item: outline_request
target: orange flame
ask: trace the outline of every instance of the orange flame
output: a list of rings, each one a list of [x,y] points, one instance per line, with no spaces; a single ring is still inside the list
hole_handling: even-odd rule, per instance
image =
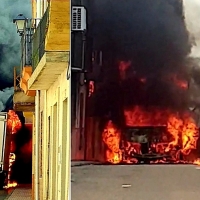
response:
[[[200,166],[200,158],[196,159],[193,163],[193,164],[198,165]]]
[[[7,125],[9,130],[10,130],[12,134],[16,133],[21,127],[21,120],[20,122],[18,115],[14,112],[16,111],[10,110],[9,109],[8,116]]]
[[[9,131],[11,134],[15,134],[21,127],[22,126],[21,121],[20,121],[18,116],[13,110],[9,110],[8,114],[7,127]],[[13,152],[12,154],[12,152],[14,148],[12,140],[11,143],[10,150],[9,161],[8,177],[6,178],[8,178],[8,182],[6,186],[3,188],[7,189],[12,187],[16,187],[17,186],[17,182],[13,181],[10,180],[11,170],[11,168],[14,162],[15,162],[16,156]]]
[[[179,87],[180,88],[184,89],[184,90],[188,89],[188,82],[177,77],[177,75],[172,75],[170,79],[175,83],[175,85]]]
[[[126,74],[127,68],[128,70],[131,65],[131,61],[120,61],[119,65],[119,69],[118,67],[120,74],[121,81],[122,79],[123,81],[126,77]]]
[[[15,182],[9,183],[4,187],[6,189],[16,187],[18,185],[17,182],[13,181]]]
[[[89,92],[88,97],[91,97],[94,92],[95,88],[95,84],[94,81],[89,81]]]
[[[188,89],[188,83],[185,81],[180,80],[176,80],[176,82],[175,82],[177,86],[178,86],[183,89]]]
[[[12,187],[16,187],[18,185],[16,181],[12,181],[10,180],[11,168],[14,162],[15,162],[16,156],[14,153],[10,153],[9,158],[9,162],[8,177],[8,182],[6,186],[4,186],[5,189],[12,188]]]
[[[120,131],[118,131],[112,122],[113,121],[109,121],[105,129],[104,130],[103,135],[102,135],[104,143],[106,144],[108,148],[106,152],[106,160],[114,164],[120,163],[122,159],[122,153],[120,149],[120,141],[121,135]]]
[[[198,137],[198,129],[192,118],[188,115],[184,115],[180,117],[180,115],[169,110],[165,110],[153,109],[145,110],[138,106],[135,107],[128,110],[124,110],[124,114],[126,123],[126,126],[130,127],[141,126],[161,126],[165,125],[169,134],[172,136],[171,142],[169,142],[167,146],[166,143],[160,143],[154,146],[158,149],[162,149],[158,152],[160,152],[164,149],[163,153],[172,151],[177,145],[181,148],[179,152],[176,153],[181,153],[184,155],[189,155],[192,149],[196,149],[196,145]],[[117,129],[111,121],[109,121],[103,133],[103,142],[107,145],[108,149],[106,153],[106,161],[113,163],[118,163],[122,161],[122,151],[120,148],[121,135],[121,131]],[[140,153],[139,147],[133,143],[132,144],[127,142],[128,146],[126,147],[125,151],[134,151]]]

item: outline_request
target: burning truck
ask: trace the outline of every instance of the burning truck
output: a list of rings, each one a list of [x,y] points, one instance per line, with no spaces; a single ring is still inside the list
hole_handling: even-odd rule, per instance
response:
[[[152,113],[148,117],[146,111],[142,111],[140,107],[136,107],[132,112],[125,113],[127,118],[127,123],[124,129],[120,130],[114,125],[112,121],[109,121],[104,130],[102,136],[103,140],[107,147],[106,154],[106,160],[110,163],[134,163],[132,164],[140,163],[144,163],[148,164],[153,163],[192,163],[195,161],[198,154],[197,149],[197,145],[199,137],[199,130],[194,121],[189,115],[182,117],[176,113],[171,113],[166,111],[163,113],[160,112],[156,113]]]
[[[88,98],[94,102],[98,102],[98,106],[92,109],[96,111],[95,115],[101,116],[99,121],[104,121],[102,136],[102,140],[105,146],[105,157],[106,162],[114,164],[122,163],[131,164],[146,163],[150,164],[157,163],[196,163],[199,156],[199,130],[198,123],[199,111],[187,107],[189,100],[185,97],[189,95],[189,84],[183,79],[177,76],[169,76],[174,78],[169,79],[166,75],[160,83],[173,89],[172,93],[165,97],[161,98],[163,92],[157,92],[157,96],[153,96],[149,93],[151,88],[151,84],[147,78],[140,77],[137,73],[128,71],[131,66],[131,62],[127,61],[119,61],[118,74],[117,78],[109,80],[107,83],[95,86],[95,82],[93,82],[93,90],[89,92]],[[173,100],[173,95],[180,95],[179,100],[170,105],[168,99]]]
[[[182,97],[185,101],[180,101],[176,104],[169,106],[167,100],[172,97],[168,96],[161,99],[162,93],[157,92],[157,96],[152,96],[148,91],[152,88],[148,84],[148,79],[141,77],[135,72],[131,76],[128,70],[132,63],[128,61],[119,61],[118,73],[119,71],[118,81],[113,81],[112,84],[118,86],[118,102],[114,109],[110,109],[110,118],[103,131],[102,138],[106,146],[106,152],[105,159],[110,163],[189,163],[193,163],[199,155],[198,149],[199,135],[199,128],[197,124],[197,119],[199,115],[188,108],[183,109],[183,105],[187,105],[188,99],[184,97],[189,94],[189,90],[187,82],[177,76],[171,76],[170,82],[167,76],[164,76],[160,84],[168,85],[168,89],[173,86],[173,92],[169,95],[172,95],[176,93]],[[111,87],[109,83],[106,87]],[[158,103],[157,98],[160,99]]]

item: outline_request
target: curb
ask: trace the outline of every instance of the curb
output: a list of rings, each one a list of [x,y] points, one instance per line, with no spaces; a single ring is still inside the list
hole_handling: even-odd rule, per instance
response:
[[[75,163],[71,164],[71,167],[86,166],[89,165],[97,165],[101,163],[97,162],[88,162],[86,163]]]

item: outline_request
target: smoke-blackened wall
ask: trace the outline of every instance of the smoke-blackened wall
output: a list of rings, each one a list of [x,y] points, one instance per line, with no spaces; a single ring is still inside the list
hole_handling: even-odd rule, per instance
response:
[[[177,109],[188,109],[189,97],[187,89],[183,89],[179,83],[183,80],[189,81],[190,77],[190,67],[186,61],[191,51],[191,43],[184,19],[184,11],[182,1],[178,0],[128,0],[124,1],[118,0],[95,0],[94,7],[93,32],[95,49],[103,50],[103,65],[101,77],[102,81],[93,97],[96,103],[95,115],[104,115],[110,111],[115,110],[119,104],[128,107],[133,105],[154,106]],[[119,73],[119,64],[121,60],[126,61],[131,61],[131,64],[125,72],[125,78],[122,80]],[[145,81],[140,80],[145,79]]]

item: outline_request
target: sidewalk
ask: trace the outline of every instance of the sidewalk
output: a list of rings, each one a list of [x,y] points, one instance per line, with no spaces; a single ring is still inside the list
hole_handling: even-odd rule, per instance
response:
[[[81,166],[90,165],[97,165],[101,163],[99,162],[95,161],[97,162],[93,161],[71,161],[71,167]]]
[[[17,187],[16,187],[8,198],[5,199],[7,200],[29,200],[33,199],[31,197],[31,185],[21,185]]]

